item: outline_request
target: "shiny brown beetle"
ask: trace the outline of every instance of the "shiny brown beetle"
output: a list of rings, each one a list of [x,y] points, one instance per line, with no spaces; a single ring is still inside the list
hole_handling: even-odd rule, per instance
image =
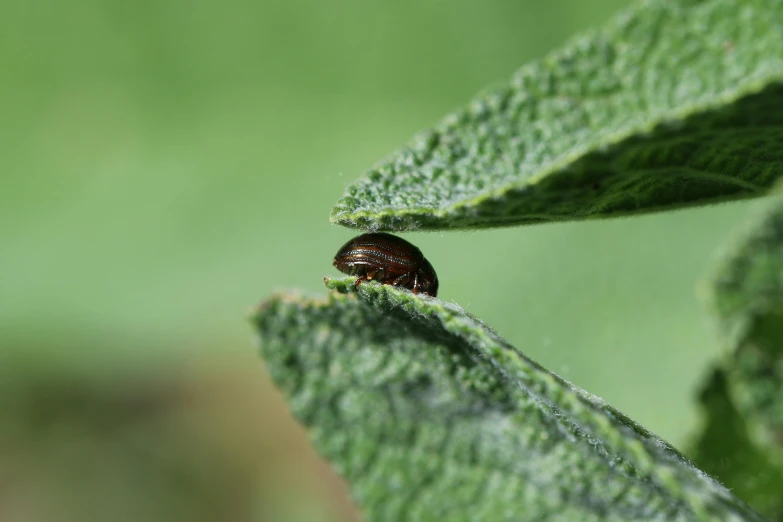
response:
[[[438,289],[438,279],[432,266],[424,257],[419,249],[403,239],[387,233],[368,233],[353,238],[340,248],[333,261],[333,266],[342,272],[350,275],[359,276],[355,284],[357,288],[363,281],[374,280],[386,284],[407,288],[415,294],[421,293],[436,297]]]

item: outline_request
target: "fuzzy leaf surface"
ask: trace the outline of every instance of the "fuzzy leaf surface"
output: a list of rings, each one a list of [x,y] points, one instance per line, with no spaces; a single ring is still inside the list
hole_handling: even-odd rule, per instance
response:
[[[261,351],[273,380],[283,392],[295,417],[305,425],[316,448],[349,483],[354,498],[369,521],[431,520],[642,521],[756,521],[762,518],[715,481],[694,467],[672,447],[601,400],[532,362],[480,321],[453,304],[370,282],[354,290],[354,278],[326,281],[335,291],[325,300],[279,295],[262,304],[252,318],[260,336]]]
[[[581,35],[547,56],[520,69],[506,85],[482,94],[370,170],[350,187],[332,209],[332,222],[351,227],[381,230],[414,230],[494,227],[634,214],[762,195],[783,172],[783,86],[783,0],[641,0],[599,30]]]

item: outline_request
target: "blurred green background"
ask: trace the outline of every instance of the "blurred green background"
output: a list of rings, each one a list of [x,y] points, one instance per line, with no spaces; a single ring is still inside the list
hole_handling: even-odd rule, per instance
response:
[[[356,232],[329,225],[328,212],[349,181],[489,84],[504,81],[519,65],[541,56],[578,31],[599,25],[628,3],[620,0],[478,1],[181,1],[172,0],[43,2],[0,2],[0,462],[0,519],[5,521],[62,520],[341,520],[353,518],[343,487],[315,456],[266,377],[245,318],[250,307],[279,288],[324,293],[321,276],[333,273],[331,255]],[[749,208],[743,203],[630,219],[476,232],[405,235],[422,249],[438,271],[442,299],[454,301],[481,318],[538,362],[603,398],[678,447],[698,423],[693,393],[718,349],[693,288],[716,249]]]

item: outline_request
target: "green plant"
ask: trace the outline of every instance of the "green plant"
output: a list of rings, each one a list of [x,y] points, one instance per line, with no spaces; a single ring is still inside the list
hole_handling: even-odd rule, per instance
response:
[[[260,334],[261,350],[274,381],[285,392],[294,415],[308,427],[314,445],[349,482],[355,499],[370,520],[741,520],[783,517],[783,430],[781,328],[783,316],[783,196],[774,197],[761,220],[742,235],[707,285],[721,340],[730,348],[702,394],[706,423],[687,455],[737,492],[737,496],[693,465],[685,456],[607,404],[536,364],[459,306],[373,283],[354,288],[352,278],[325,281],[332,292],[327,299],[278,294],[261,305],[252,318]],[[522,68],[507,85],[482,95],[370,171],[350,187],[332,211],[332,222],[359,228],[379,230],[469,229],[638,214],[767,194],[780,175],[783,113],[783,0],[648,0],[637,4],[600,30],[577,38],[548,57]]]

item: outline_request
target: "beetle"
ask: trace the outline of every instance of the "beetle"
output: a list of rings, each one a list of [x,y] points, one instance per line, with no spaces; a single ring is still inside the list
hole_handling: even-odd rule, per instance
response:
[[[366,280],[375,280],[382,283],[409,289],[415,294],[420,293],[436,297],[438,289],[438,278],[432,266],[418,248],[403,239],[388,233],[366,233],[352,239],[339,249],[333,260],[333,266],[345,274],[359,276],[355,284],[356,288]]]

